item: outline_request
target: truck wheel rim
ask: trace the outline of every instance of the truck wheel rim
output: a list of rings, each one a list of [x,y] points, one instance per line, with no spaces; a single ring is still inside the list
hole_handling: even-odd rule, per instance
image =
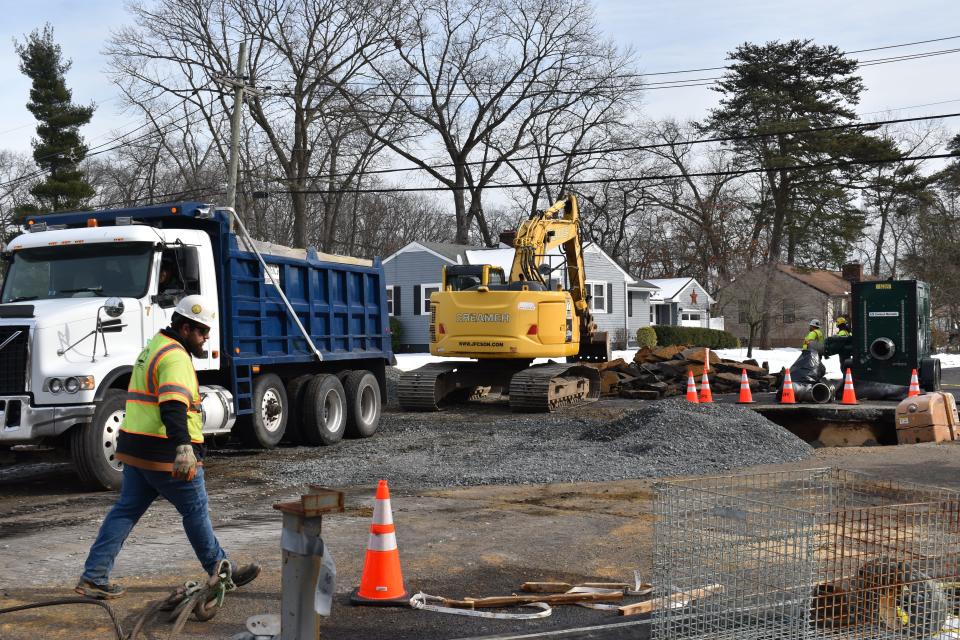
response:
[[[102,445],[102,452],[109,466],[117,471],[122,470],[122,462],[116,459],[116,447],[119,431],[125,415],[125,410],[118,410],[110,414],[106,419],[101,433]]]
[[[362,422],[366,424],[371,424],[376,413],[376,398],[372,386],[368,385],[362,389],[360,396],[360,411]]]
[[[279,429],[282,419],[282,404],[279,396],[274,389],[268,389],[264,394],[261,403],[261,416],[263,424],[267,431],[274,432]],[[271,407],[278,406],[281,410],[271,416]]]
[[[324,398],[323,407],[323,428],[330,433],[336,433],[342,421],[343,407],[339,395],[334,391],[329,391]]]

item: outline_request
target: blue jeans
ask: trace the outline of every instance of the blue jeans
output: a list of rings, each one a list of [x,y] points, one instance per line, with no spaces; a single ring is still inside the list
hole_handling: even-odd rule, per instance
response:
[[[175,506],[182,517],[183,527],[197,557],[208,574],[212,574],[218,562],[226,556],[213,531],[207,508],[208,501],[204,481],[203,466],[198,467],[196,475],[192,481],[176,480],[169,472],[146,470],[124,464],[120,496],[103,521],[96,539],[89,552],[81,578],[97,585],[106,585],[117,555],[134,526],[158,496],[162,496]]]

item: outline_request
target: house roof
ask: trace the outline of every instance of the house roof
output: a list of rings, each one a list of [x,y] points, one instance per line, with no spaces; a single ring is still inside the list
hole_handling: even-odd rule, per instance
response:
[[[419,244],[455,262],[465,263],[465,253],[469,250],[478,250],[483,248],[468,245],[449,243],[427,242],[419,242]]]
[[[452,264],[464,264],[467,262],[465,257],[468,250],[475,250],[480,248],[466,245],[447,243],[426,242],[412,241],[383,260],[384,264],[388,262],[400,254],[410,252],[424,252],[429,253],[443,260]]]
[[[778,264],[777,269],[783,273],[798,280],[816,290],[831,296],[837,296],[848,295],[851,291],[851,283],[843,278],[840,271],[820,270],[802,270],[790,265]],[[876,280],[874,276],[865,275],[863,280]]]
[[[644,290],[655,291],[659,289],[658,286],[649,281],[636,278],[634,278],[634,283],[629,284],[628,288],[632,290]]]
[[[660,291],[652,295],[651,299],[655,301],[672,302],[677,302],[677,296],[691,283],[695,283],[706,293],[706,289],[701,285],[692,277],[682,277],[680,278],[648,279],[649,283],[660,289]],[[712,304],[716,302],[707,292],[708,303]]]

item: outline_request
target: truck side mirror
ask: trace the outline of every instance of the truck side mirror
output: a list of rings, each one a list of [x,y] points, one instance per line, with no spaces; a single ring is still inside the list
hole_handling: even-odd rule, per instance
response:
[[[151,301],[156,304],[165,309],[174,307],[176,304],[176,299],[175,294],[169,293],[164,293],[162,294],[158,294],[151,296]]]

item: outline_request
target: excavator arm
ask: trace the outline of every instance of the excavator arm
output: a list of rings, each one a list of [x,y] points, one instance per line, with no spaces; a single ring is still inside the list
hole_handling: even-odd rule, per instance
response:
[[[548,285],[539,269],[540,263],[550,250],[560,247],[566,260],[569,290],[577,314],[585,328],[589,328],[590,320],[589,305],[587,299],[579,224],[579,212],[576,197],[569,193],[564,199],[557,202],[546,210],[532,215],[519,226],[514,242],[515,253],[510,275],[510,281],[533,281]]]

